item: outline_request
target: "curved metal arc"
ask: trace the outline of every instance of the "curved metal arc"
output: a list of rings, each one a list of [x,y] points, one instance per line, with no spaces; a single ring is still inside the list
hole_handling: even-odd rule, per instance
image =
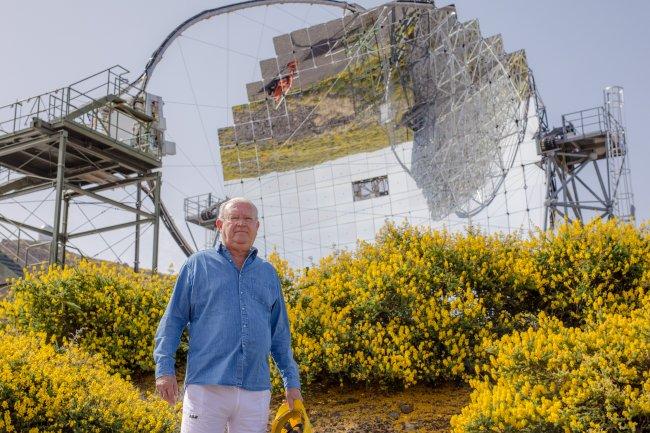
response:
[[[152,74],[154,69],[161,60],[164,54],[174,40],[183,32],[193,25],[201,21],[223,14],[256,7],[278,4],[316,4],[337,7],[348,10],[354,13],[362,12],[366,10],[364,7],[356,3],[352,3],[336,0],[250,0],[223,6],[203,11],[193,16],[182,23],[178,26],[167,36],[163,42],[154,52],[150,58],[143,72],[134,83],[144,80],[139,90],[144,91]],[[427,9],[431,9],[435,8],[434,4],[405,0],[397,0],[383,5],[390,7],[406,7]]]
[[[364,11],[363,7],[354,3],[349,3],[336,0],[250,0],[203,11],[186,20],[175,28],[164,40],[162,44],[155,50],[148,62],[143,73],[132,83],[125,90],[127,93],[130,89],[137,88],[139,96],[146,91],[146,87],[153,72],[158,63],[162,60],[164,54],[175,39],[191,26],[201,21],[220,15],[246,9],[277,4],[317,4],[338,7],[350,11],[354,13]],[[168,211],[161,200],[161,215],[163,222],[176,242],[188,257],[193,252],[191,247],[181,234]],[[137,101],[137,95],[132,101]]]
[[[199,22],[220,15],[246,9],[263,6],[268,6],[278,4],[314,4],[337,7],[354,12],[360,12],[366,9],[355,3],[350,3],[337,0],[249,0],[242,2],[223,6],[203,11],[188,19],[179,25],[168,35],[160,46],[154,51],[147,64],[144,71],[135,82],[143,81],[140,90],[144,91],[153,72],[158,63],[162,60],[164,54],[174,40],[190,27]]]
[[[134,83],[142,83],[138,86],[141,92],[145,91],[149,80],[156,66],[162,59],[164,54],[171,44],[186,30],[198,22],[224,14],[257,7],[279,4],[313,4],[336,7],[355,13],[364,12],[365,8],[355,3],[349,3],[337,0],[250,0],[237,3],[203,11],[191,17],[179,25],[166,37],[161,45],[154,51],[143,72]],[[405,7],[420,9],[435,9],[435,4],[408,0],[396,0],[383,5],[388,8]],[[505,175],[500,179],[497,187],[488,201],[478,208],[466,213],[460,210],[455,213],[462,217],[467,217],[475,215],[492,202],[496,195],[497,191],[505,179]],[[406,171],[409,171],[402,163],[396,154],[397,159]],[[500,66],[505,69],[503,63],[499,62]]]

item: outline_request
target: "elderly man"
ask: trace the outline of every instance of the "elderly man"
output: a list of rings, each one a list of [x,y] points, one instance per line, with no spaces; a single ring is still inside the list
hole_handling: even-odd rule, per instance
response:
[[[292,408],[293,401],[301,398],[298,368],[293,357],[288,319],[278,277],[272,265],[257,256],[257,249],[252,247],[259,225],[256,206],[245,198],[233,198],[222,204],[216,224],[221,236],[221,242],[217,248],[199,252],[191,256],[182,267],[165,313],[158,327],[155,339],[156,385],[161,396],[172,405],[176,398],[175,355],[183,329],[187,326],[189,330],[189,343],[181,433],[222,433],[227,424],[230,433],[259,433],[265,431],[268,419],[270,398],[270,374],[267,355],[271,354],[283,378],[287,401]]]

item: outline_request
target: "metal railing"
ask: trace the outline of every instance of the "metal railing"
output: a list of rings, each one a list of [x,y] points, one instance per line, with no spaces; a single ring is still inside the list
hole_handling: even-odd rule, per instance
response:
[[[119,97],[128,103],[143,95],[140,90],[132,86],[124,76],[129,72],[121,66],[115,66],[87,77],[68,86],[0,107],[0,136],[11,134],[30,127],[35,118],[51,123],[65,119],[69,120],[135,149],[160,157],[160,150],[156,142],[154,133],[148,123],[123,111],[117,110],[109,103]]]
[[[562,123],[564,131],[573,133],[579,136],[588,135],[594,133],[605,133],[614,129],[620,128],[618,122],[602,107],[598,107],[565,114],[562,117]]]
[[[29,261],[29,255],[30,249],[46,245],[51,244],[51,241],[46,241],[42,242],[28,245],[25,250],[25,254],[23,263],[25,263],[23,267],[27,268],[29,266],[37,266],[49,262],[49,258],[48,260],[35,262],[30,264]]]
[[[29,255],[30,249],[37,247],[41,247],[45,245],[51,245],[52,241],[48,240],[43,242],[38,243],[30,244],[26,247],[24,259],[24,268],[32,267],[31,268],[37,267],[43,265],[49,264],[49,257],[47,260],[43,260],[31,263],[29,261]],[[68,244],[66,247],[66,251],[71,249],[75,251],[82,258],[88,257],[78,248]],[[62,249],[61,244],[57,248]],[[48,250],[49,253],[49,247]]]
[[[184,203],[184,212],[186,221],[190,221],[195,222],[195,221],[206,222],[215,219],[217,215],[219,205],[226,199],[220,198],[211,193],[185,198]]]

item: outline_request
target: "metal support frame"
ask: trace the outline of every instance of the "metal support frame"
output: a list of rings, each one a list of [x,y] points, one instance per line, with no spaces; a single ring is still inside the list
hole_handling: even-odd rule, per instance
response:
[[[154,194],[154,210],[155,214],[154,225],[153,240],[152,263],[152,272],[157,272],[158,266],[158,251],[159,235],[159,231],[161,208],[161,187],[162,177],[160,172],[157,172],[156,175]]]
[[[151,222],[155,222],[154,218],[147,218],[136,221],[130,221],[109,226],[97,228],[92,230],[68,234],[67,237],[69,239],[77,238],[100,233],[124,228],[132,226]]]
[[[628,151],[622,119],[622,89],[614,86],[605,89],[605,107],[584,110],[562,116],[562,127],[556,129],[545,136],[538,136],[542,157],[541,163],[546,175],[546,193],[544,223],[544,229],[554,228],[556,223],[565,220],[586,222],[590,217],[615,218],[625,221],[634,221],[634,207],[629,178]]]
[[[228,196],[218,196],[212,193],[208,193],[184,198],[184,210],[186,226],[196,249],[200,249],[192,231],[190,224],[198,226],[202,228],[204,232],[203,248],[207,249],[214,246],[214,240],[217,235],[217,231],[215,225],[219,208],[223,202],[228,200]]]
[[[589,215],[610,218],[614,217],[611,197],[602,180],[601,168],[599,162],[589,157],[581,157],[569,159],[565,156],[551,152],[543,157],[542,163],[545,167],[547,188],[545,207],[544,229],[553,228],[557,222],[566,219],[570,221],[577,220],[585,222],[589,210]],[[595,178],[599,179],[600,192],[590,184]]]
[[[123,179],[113,182],[96,186],[82,190],[85,192],[79,192],[69,194],[72,197],[82,194],[92,193],[101,192],[99,191],[109,190],[134,184],[138,184],[143,181],[148,180],[152,180],[156,178],[155,173],[147,173],[149,174],[140,175],[136,177],[132,177]]]
[[[15,220],[0,215],[0,221],[8,223],[17,227],[38,233],[49,237],[52,236],[52,232],[45,229],[40,228]]]
[[[608,132],[607,139],[608,173],[607,171],[608,187],[613,200],[614,213],[620,220],[635,222],[635,208],[632,188],[629,149],[626,139],[626,132],[624,127],[623,104],[623,88],[619,86],[609,86],[604,89],[604,109],[607,114],[605,118]]]
[[[19,228],[50,237],[51,241],[33,245],[40,246],[50,243],[49,263],[65,265],[66,255],[69,240],[134,226],[136,238],[134,268],[137,272],[140,267],[141,233],[140,228],[142,224],[154,224],[152,270],[157,272],[158,264],[158,251],[160,221],[162,217],[161,186],[162,173],[153,171],[142,172],[137,175],[104,184],[83,188],[72,183],[72,175],[75,171],[66,170],[66,152],[70,149],[67,131],[56,132],[58,138],[56,169],[56,180],[42,180],[43,183],[33,185],[29,182],[23,182],[4,194],[0,194],[0,201],[32,193],[53,187],[56,193],[54,207],[52,230],[41,228],[0,215],[0,222],[6,222]],[[82,196],[87,197],[136,215],[134,220],[70,234],[68,230],[70,204],[77,198]],[[98,193],[136,184],[137,198],[135,208]],[[153,186],[153,191],[150,197],[154,207],[154,212],[147,212],[142,209],[143,197],[142,198],[143,187],[142,182],[151,182]]]
[[[22,151],[26,150],[40,144],[45,144],[52,140],[50,137],[48,137],[38,140],[31,140],[27,142],[19,143],[9,146],[3,147],[0,151],[0,156],[3,156]]]
[[[56,193],[52,237],[52,241],[50,249],[50,263],[60,263],[58,252],[58,248],[60,240],[60,231],[61,211],[65,178],[64,174],[65,168],[65,157],[68,135],[67,131],[62,131],[60,135],[57,162]]]
[[[66,252],[68,225],[68,217],[69,213],[70,197],[64,197],[63,204],[62,228],[61,257],[61,264],[65,267],[66,256]]]
[[[134,263],[133,268],[135,272],[139,272],[140,257],[140,213],[136,213],[135,239],[134,252]],[[136,185],[137,190],[136,193],[136,209],[140,210],[142,203],[142,189],[141,184],[139,181]]]
[[[0,182],[0,202],[44,190],[53,189],[55,193],[53,218],[45,223],[53,229],[36,227],[33,223],[0,215],[0,221],[9,223],[22,229],[48,236],[50,263],[65,264],[66,249],[75,248],[68,240],[135,225],[136,239],[134,268],[139,270],[141,247],[141,224],[153,224],[155,228],[153,238],[153,271],[157,270],[160,221],[166,226],[185,254],[192,254],[192,249],[179,231],[161,199],[161,173],[155,171],[161,167],[161,154],[158,141],[152,139],[151,130],[156,128],[156,118],[146,112],[146,107],[128,105],[139,101],[143,90],[130,85],[124,76],[128,71],[118,65],[62,88],[17,102],[0,108],[0,175],[9,170],[19,175],[13,180],[8,176]],[[106,227],[93,226],[93,230],[69,233],[70,205],[81,195],[131,214],[127,223],[112,223]],[[105,196],[111,190],[131,186],[137,187],[138,197],[135,207]],[[155,211],[144,211],[142,193],[146,194],[154,205]],[[107,110],[109,114],[105,119],[102,113]]]
[[[4,194],[0,194],[0,201],[11,199],[24,195],[29,194],[43,190],[51,188],[56,184],[53,182],[49,181],[42,184],[26,187],[19,190]]]
[[[108,204],[117,208],[137,214],[144,217],[151,218],[155,217],[155,215],[143,211],[137,208],[134,208],[117,201],[78,187],[72,185],[66,184],[66,188],[78,193]]]

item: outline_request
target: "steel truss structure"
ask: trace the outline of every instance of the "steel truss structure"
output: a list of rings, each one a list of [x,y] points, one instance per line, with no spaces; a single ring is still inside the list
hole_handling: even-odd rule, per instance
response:
[[[64,263],[68,243],[75,239],[133,226],[136,226],[134,267],[138,270],[140,251],[140,225],[153,224],[153,241],[152,270],[158,267],[158,238],[162,207],[160,198],[161,176],[161,132],[158,127],[159,115],[154,103],[142,99],[134,106],[129,103],[128,82],[123,76],[128,72],[118,65],[63,88],[0,108],[0,165],[12,173],[0,186],[0,201],[6,201],[49,189],[55,192],[54,211],[50,223],[41,228],[0,214],[0,221],[51,238],[49,263]],[[70,207],[80,196],[132,214],[134,218],[130,220],[82,231],[70,231],[68,223]],[[106,192],[135,185],[137,189],[137,200],[134,207],[106,196]],[[142,206],[142,191],[151,199],[154,211],[145,211]]]
[[[630,180],[629,153],[623,121],[623,89],[617,86],[604,89],[604,106],[562,115],[562,126],[549,131],[542,131],[538,141],[543,166],[545,170],[547,190],[546,194],[544,228],[553,228],[557,222],[578,220],[584,222],[592,217],[615,218],[624,221],[634,221],[635,210]]]
[[[154,226],[152,268],[158,268],[158,234],[161,221],[186,256],[193,252],[161,200],[162,162],[165,146],[161,99],[146,92],[152,75],[170,46],[189,28],[202,21],[259,7],[300,4],[339,9],[341,17],[273,37],[274,57],[258,59],[261,80],[246,84],[245,102],[225,107],[233,116],[218,131],[225,193],[186,198],[184,216],[195,249],[199,249],[189,224],[212,230],[219,204],[230,194],[254,195],[270,227],[281,227],[283,239],[269,240],[269,245],[309,245],[316,255],[357,242],[360,228],[351,236],[338,226],[350,224],[349,209],[366,213],[375,234],[377,222],[412,214],[429,225],[451,218],[468,222],[500,220],[488,207],[502,208],[509,231],[512,210],[507,201],[515,194],[530,229],[529,181],[540,164],[546,176],[545,213],[544,227],[564,218],[585,220],[586,212],[629,220],[634,217],[627,148],[622,116],[622,89],[614,87],[605,90],[605,107],[564,115],[562,127],[548,131],[546,115],[523,51],[505,53],[500,35],[482,36],[477,20],[459,22],[454,5],[437,8],[432,1],[395,1],[367,10],[357,4],[331,0],[251,0],[202,11],[179,24],[154,51],[141,75],[131,83],[125,78],[127,71],[117,66],[52,92],[0,108],[0,201],[48,190],[55,194],[51,230],[0,214],[0,222],[51,237],[50,262],[62,262],[72,239],[135,226],[134,267],[139,268],[141,225]],[[129,213],[130,220],[82,231],[68,229],[69,208],[80,196]],[[522,158],[521,147],[531,120],[540,127],[536,159]],[[105,195],[112,190],[135,186],[137,196],[133,206]],[[380,169],[363,168],[363,177],[351,177],[352,165],[365,166],[369,156],[383,161]],[[301,179],[310,179],[323,202],[307,195]],[[143,208],[143,194],[150,199],[153,210]],[[591,179],[585,175],[588,167],[595,171]],[[267,233],[261,234],[266,252]],[[281,94],[276,91],[279,82],[284,86]],[[415,201],[421,209],[407,208]],[[310,253],[301,250],[302,261]]]
[[[218,239],[218,233],[215,225],[221,204],[225,202],[226,198],[220,198],[211,193],[190,197],[184,198],[184,209],[185,221],[195,247],[197,250],[214,245]],[[201,227],[205,230],[205,237],[203,245],[199,246],[189,226],[190,223]]]
[[[405,141],[415,141],[411,160],[402,164],[423,191],[433,219],[439,219],[454,212],[466,219],[475,215],[492,202],[512,165],[526,129],[533,83],[524,52],[505,53],[500,35],[483,38],[477,21],[458,22],[454,6],[436,8],[433,3],[397,1],[275,38],[277,58],[260,61],[263,81],[246,85],[250,103],[233,107],[234,127],[220,129],[219,136],[222,151],[236,153],[235,164],[224,163],[225,176],[255,177],[274,170],[283,171],[293,167],[290,161],[286,167],[272,167],[264,161],[273,147],[300,146],[301,142],[327,135],[324,125],[345,135],[351,130],[384,131],[384,143],[394,148]],[[288,64],[298,64],[297,84],[279,109],[265,99],[264,91],[285,72]],[[330,110],[331,120],[321,120],[323,106]],[[383,144],[381,138],[375,144],[375,149]]]
[[[477,21],[458,22],[454,7],[434,9],[414,9],[397,7],[390,10],[388,32],[382,39],[387,42],[378,44],[387,55],[383,60],[388,73],[385,100],[392,147],[399,143],[399,129],[405,126],[413,131],[414,149],[411,158],[410,173],[424,193],[434,220],[455,212],[466,219],[477,214],[492,202],[512,165],[526,129],[532,82],[524,51],[505,53],[500,35],[483,38]]]
[[[459,22],[454,5],[436,8],[433,2],[394,1],[368,10],[345,7],[350,13],[340,18],[275,36],[273,40],[276,57],[260,60],[261,81],[245,84],[249,102],[232,107],[233,125],[218,129],[225,183],[239,179],[248,185],[252,179],[260,179],[260,186],[273,181],[261,179],[274,173],[298,171],[352,154],[392,147],[395,157],[425,196],[430,219],[437,221],[454,214],[469,221],[491,204],[503,185],[525,135],[534,83],[523,51],[506,53],[500,35],[482,37],[477,20]],[[296,65],[294,85],[279,104],[268,97],[275,82],[285,80],[291,70],[290,65]],[[402,160],[397,148],[407,142],[414,142],[408,160]],[[178,33],[172,33],[148,63],[154,68],[162,51]],[[352,143],[349,150],[327,151],[333,141]],[[198,222],[201,218],[198,211],[185,220],[211,229]],[[297,157],[292,160],[281,154],[291,147]],[[364,146],[365,136],[372,137],[372,144]],[[250,185],[243,194],[257,194]],[[214,12],[206,11],[208,17],[214,16]],[[177,31],[188,28],[184,23]]]
[[[49,263],[64,263],[66,247],[70,240],[132,226],[136,227],[134,245],[135,252],[134,269],[139,269],[140,243],[140,225],[150,223],[154,225],[152,271],[158,270],[158,254],[159,223],[163,222],[174,240],[187,257],[194,251],[180,232],[161,199],[161,159],[165,142],[160,126],[146,88],[156,66],[169,46],[184,30],[205,19],[250,8],[280,4],[316,4],[336,7],[352,11],[363,10],[360,6],[332,0],[253,0],[204,11],[185,21],[172,32],[155,51],[139,78],[130,84],[125,77],[128,71],[119,66],[107,69],[63,88],[8,105],[0,108],[0,179],[7,179],[0,186],[0,201],[13,200],[17,197],[50,189],[55,191],[55,207],[51,225],[40,227],[0,215],[0,221],[22,229],[52,238]],[[68,211],[75,198],[84,196],[118,209],[132,213],[136,220],[74,233],[68,233]],[[137,192],[136,207],[132,207],[97,193],[122,188],[135,184]],[[143,191],[151,200],[155,211],[149,213],[141,209]],[[152,102],[159,105],[158,110],[162,110],[162,99]]]

